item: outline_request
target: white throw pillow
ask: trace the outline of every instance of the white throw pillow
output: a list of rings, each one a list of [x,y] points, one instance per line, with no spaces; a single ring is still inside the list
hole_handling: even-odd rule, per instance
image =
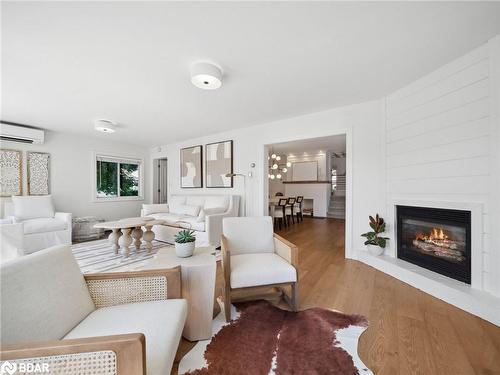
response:
[[[170,207],[170,212],[183,215],[192,216],[198,216],[198,215],[200,211],[200,206],[195,206],[179,204]]]
[[[14,205],[14,215],[17,220],[24,220],[38,218],[53,218],[55,214],[55,210],[53,204],[51,195],[46,195],[44,196],[12,196],[12,201]]]
[[[143,204],[142,207],[144,216],[148,216],[148,215],[156,213],[167,213],[169,212],[169,208],[168,204]]]
[[[223,207],[215,207],[211,208],[205,208],[201,209],[197,219],[197,222],[204,222],[207,216],[215,214],[218,214],[223,213],[227,210]]]

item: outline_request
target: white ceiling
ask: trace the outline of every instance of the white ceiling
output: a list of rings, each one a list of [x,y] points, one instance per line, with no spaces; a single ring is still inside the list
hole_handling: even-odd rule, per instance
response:
[[[121,123],[119,133],[102,135],[120,141],[151,146],[270,121],[380,97],[414,80],[485,42],[500,31],[500,3],[464,2],[383,2],[242,2],[236,3],[212,2],[14,2],[2,1],[2,120],[84,135],[94,135],[92,119],[105,118]],[[218,91],[203,91],[190,84],[189,63],[202,59],[211,60],[223,66],[224,86]]]
[[[286,154],[286,155],[293,154],[296,156],[300,156],[303,152],[310,153],[315,153],[331,151],[338,153],[346,152],[346,140],[345,135],[335,135],[337,136],[332,136],[316,138],[304,139],[296,141],[287,142],[270,145],[268,147],[270,153],[274,152],[281,155]]]

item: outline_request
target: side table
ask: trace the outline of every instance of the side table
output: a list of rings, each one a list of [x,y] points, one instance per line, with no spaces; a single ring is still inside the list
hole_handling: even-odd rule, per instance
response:
[[[165,247],[158,250],[157,254],[150,260],[141,266],[141,269],[147,269],[170,268],[181,265],[182,291],[182,297],[188,301],[188,311],[187,318],[183,333],[183,337],[191,341],[206,340],[211,338],[212,334],[212,327],[216,272],[216,264],[215,251],[215,247],[204,247],[196,248],[193,256],[186,258],[180,258],[176,256],[174,247]]]

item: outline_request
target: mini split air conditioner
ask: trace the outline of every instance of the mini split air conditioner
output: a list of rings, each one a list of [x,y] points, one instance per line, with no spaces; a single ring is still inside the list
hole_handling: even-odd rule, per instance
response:
[[[44,131],[42,130],[32,128],[23,126],[12,125],[6,123],[0,122],[0,139],[4,141],[10,141],[26,143],[35,144],[44,144]]]

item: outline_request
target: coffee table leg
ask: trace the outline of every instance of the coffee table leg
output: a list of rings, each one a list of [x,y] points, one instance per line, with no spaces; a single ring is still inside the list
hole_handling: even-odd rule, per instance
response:
[[[141,226],[134,228],[131,235],[134,240],[134,244],[137,252],[138,251],[140,250],[141,243],[141,239],[143,236],[143,232]]]
[[[128,258],[129,254],[129,246],[130,246],[132,242],[132,238],[130,235],[131,229],[129,228],[123,228],[122,230],[121,228],[122,235],[119,239],[119,244],[121,247],[123,256]]]
[[[121,234],[119,231],[119,229],[112,229],[112,233],[109,235],[108,240],[111,244],[112,248],[113,249],[115,254],[118,254],[119,247],[118,242],[119,238]]]
[[[153,241],[155,237],[155,233],[151,230],[152,228],[152,226],[145,225],[145,228],[146,230],[143,235],[143,238],[146,244],[146,248],[149,254],[152,250],[152,246],[153,248],[152,241]]]

